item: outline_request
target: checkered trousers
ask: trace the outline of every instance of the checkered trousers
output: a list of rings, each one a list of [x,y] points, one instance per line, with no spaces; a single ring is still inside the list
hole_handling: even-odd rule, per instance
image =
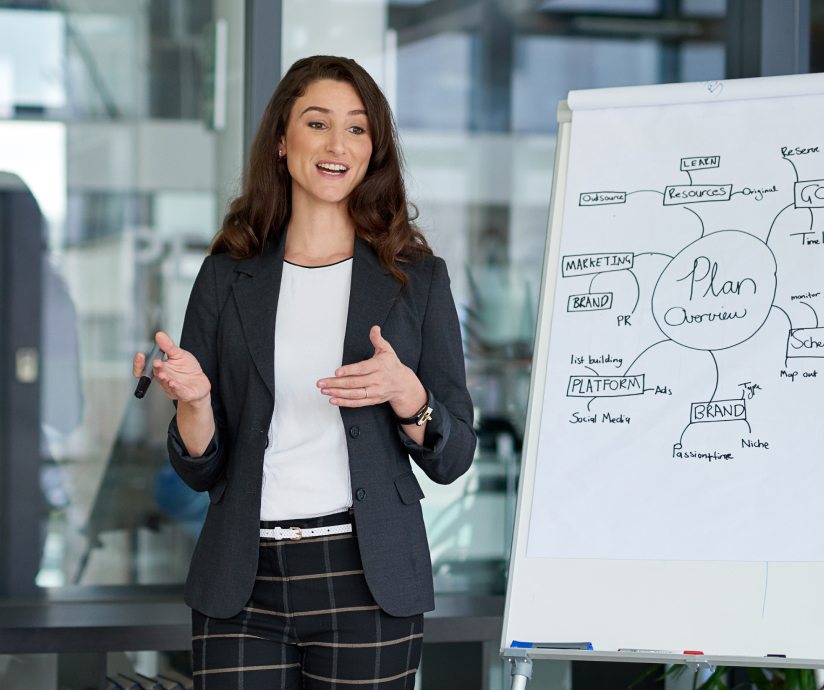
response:
[[[231,619],[215,619],[193,610],[193,667],[196,690],[313,690],[356,687],[383,690],[412,690],[421,654],[423,615],[398,618],[386,614],[375,604],[366,583],[354,533],[302,539],[298,541],[260,539],[258,574],[252,595],[244,609]],[[310,519],[260,523],[265,528],[296,526],[306,528],[353,522],[350,512]]]

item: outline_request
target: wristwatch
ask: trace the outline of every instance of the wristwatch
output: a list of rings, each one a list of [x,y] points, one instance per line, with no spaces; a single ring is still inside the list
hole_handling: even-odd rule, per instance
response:
[[[424,424],[432,419],[433,409],[433,397],[431,391],[427,390],[427,400],[421,408],[411,417],[402,417],[395,415],[397,422],[402,425],[410,425],[423,426]]]

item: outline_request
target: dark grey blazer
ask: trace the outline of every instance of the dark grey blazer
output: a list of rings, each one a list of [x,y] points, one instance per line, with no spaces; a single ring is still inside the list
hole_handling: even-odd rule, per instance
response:
[[[348,446],[354,516],[366,581],[378,605],[390,615],[407,616],[434,609],[431,563],[420,504],[424,494],[411,470],[410,456],[435,483],[450,483],[467,470],[474,455],[473,408],[465,383],[465,369],[459,326],[444,261],[429,256],[403,267],[410,280],[406,290],[382,265],[367,243],[356,239],[343,355],[344,365],[366,359],[375,353],[368,336],[371,325],[381,325],[383,337],[393,346],[401,361],[413,369],[435,398],[433,419],[428,423],[425,447],[413,443],[399,428],[388,404],[340,409]],[[193,490],[210,492],[210,507],[192,559],[184,597],[189,606],[211,617],[224,618],[237,614],[250,598],[257,569],[263,459],[274,402],[274,332],[284,248],[282,232],[259,256],[237,261],[224,254],[207,256],[195,281],[186,313],[180,346],[194,354],[211,382],[216,432],[203,457],[188,456],[173,418],[170,425],[168,443],[171,462],[180,476]]]

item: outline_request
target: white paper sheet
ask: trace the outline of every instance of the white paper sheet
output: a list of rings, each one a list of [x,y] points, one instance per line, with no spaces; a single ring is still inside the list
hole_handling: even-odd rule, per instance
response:
[[[745,99],[752,81],[726,82],[719,92],[688,103],[696,85],[655,86],[650,95],[580,92],[569,97],[574,111],[561,247],[527,549],[528,557],[610,559],[773,561],[824,561],[824,532],[818,518],[824,475],[824,140],[824,96],[792,94],[824,91],[823,75],[783,79],[773,98]],[[758,80],[756,91],[770,87],[769,80]]]

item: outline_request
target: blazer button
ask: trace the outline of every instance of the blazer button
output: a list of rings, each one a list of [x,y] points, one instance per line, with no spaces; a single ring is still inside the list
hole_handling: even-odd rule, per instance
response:
[[[358,488],[356,491],[355,495],[357,500],[359,501],[363,501],[365,499],[366,495],[366,490],[362,488]]]
[[[358,438],[360,434],[360,431],[359,426],[355,425],[351,427],[350,426],[349,433],[352,438]]]

